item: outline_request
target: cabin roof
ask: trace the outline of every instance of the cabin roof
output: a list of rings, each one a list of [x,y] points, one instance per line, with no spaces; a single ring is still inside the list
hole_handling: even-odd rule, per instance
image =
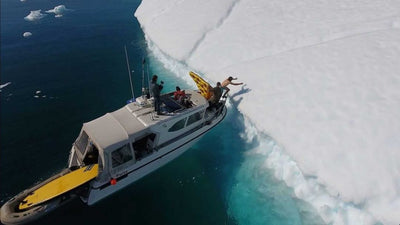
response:
[[[131,135],[145,128],[145,126],[139,121],[137,119],[126,107],[120,109],[111,113],[108,113],[103,116],[84,124],[84,129],[93,141],[101,148],[105,150],[111,146],[125,142],[126,142]]]
[[[103,116],[89,122],[83,124],[83,128],[90,137],[92,141],[96,143],[98,146],[106,151],[108,149],[112,150],[128,142],[129,138],[151,126],[161,122],[168,120],[181,113],[186,112],[185,108],[175,113],[164,115],[156,116],[154,112],[154,107],[150,104],[145,106],[141,106],[136,102],[128,104],[122,108],[111,113],[108,113]],[[199,107],[203,108],[208,106],[208,104],[204,97],[195,91],[186,90],[186,92],[193,104],[191,110]]]

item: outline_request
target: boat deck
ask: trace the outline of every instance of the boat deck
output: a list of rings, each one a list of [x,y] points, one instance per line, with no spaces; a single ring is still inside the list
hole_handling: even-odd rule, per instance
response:
[[[168,93],[161,96],[161,109],[162,115],[158,115],[155,111],[151,100],[147,100],[146,104],[141,104],[137,102],[129,103],[131,104],[126,105],[126,109],[142,123],[142,124],[147,127],[163,121],[169,120],[173,116],[195,110],[200,107],[207,107],[208,103],[207,102],[202,95],[195,91],[186,90],[186,95],[188,98],[190,103],[188,105],[184,105],[173,99],[172,93]],[[194,110],[187,110],[192,109]]]

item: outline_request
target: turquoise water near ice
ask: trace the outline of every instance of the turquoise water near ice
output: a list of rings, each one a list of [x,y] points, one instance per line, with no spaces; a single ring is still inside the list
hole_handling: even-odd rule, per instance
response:
[[[142,68],[142,58],[146,56],[151,75],[155,73],[165,82],[165,91],[171,91],[177,84],[184,88],[192,86],[167,69],[151,54],[147,52],[143,33],[133,14],[140,0],[59,1],[29,0],[25,2],[6,0],[1,2],[1,84],[12,82],[1,90],[0,108],[0,205],[14,195],[66,167],[70,147],[80,130],[82,124],[122,107],[130,96],[130,91],[123,46],[127,46],[134,78],[135,94],[140,94]],[[221,124],[206,135],[183,155],[155,172],[95,205],[90,207],[76,200],[32,224],[244,224],[322,224],[305,203],[294,198],[291,190],[275,179],[271,171],[262,166],[264,156],[247,154],[249,150],[258,147],[258,140],[248,143],[242,137],[244,130],[243,116],[232,106]],[[42,13],[61,4],[72,10],[59,19],[50,14],[37,22],[28,22],[23,19],[32,10],[42,9]],[[34,34],[27,39],[21,35],[28,30]]]

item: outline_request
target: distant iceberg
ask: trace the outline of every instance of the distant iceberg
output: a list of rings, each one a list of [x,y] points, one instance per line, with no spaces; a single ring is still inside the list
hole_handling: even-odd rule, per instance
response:
[[[144,32],[151,50],[160,52],[171,61],[179,62],[207,75],[214,82],[225,80],[228,75],[236,76],[252,90],[239,96],[238,108],[258,131],[270,135],[280,146],[269,152],[261,148],[257,154],[265,155],[265,167],[275,171],[275,176],[294,189],[296,196],[310,203],[328,224],[399,224],[400,218],[400,175],[400,118],[400,79],[398,74],[400,70],[400,28],[400,1],[386,1],[384,5],[379,1],[364,0],[356,1],[341,0],[333,1],[325,0],[316,2],[303,0],[297,1],[233,0],[212,0],[205,3],[200,0],[175,1],[171,0],[143,0],[135,13]],[[232,87],[231,95],[240,92],[240,88]],[[177,72],[181,76],[188,76]]]
[[[0,86],[0,92],[1,90],[2,89],[7,86],[11,84],[11,82],[6,82],[8,83],[2,84]]]
[[[65,5],[61,5],[54,7],[54,9],[48,10],[45,12],[50,13],[54,13],[55,15],[55,17],[62,17],[66,12],[71,11],[72,11],[71,9],[67,9]]]
[[[33,35],[32,34],[31,32],[24,32],[23,35],[23,37],[27,38]]]
[[[43,14],[42,15],[41,10],[33,10],[35,11],[30,11],[30,14],[23,18],[26,20],[29,21],[37,21],[45,17],[46,15],[47,14]]]

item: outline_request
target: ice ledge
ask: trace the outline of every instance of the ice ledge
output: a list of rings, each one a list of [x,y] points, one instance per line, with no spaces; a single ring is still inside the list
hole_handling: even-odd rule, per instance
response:
[[[365,206],[342,200],[340,195],[332,196],[326,188],[318,182],[318,177],[312,176],[305,176],[297,164],[282,148],[277,142],[267,135],[259,131],[253,120],[244,115],[246,129],[241,137],[249,142],[253,140],[259,140],[258,144],[255,148],[248,151],[248,154],[259,155],[257,158],[263,158],[264,162],[263,166],[255,169],[261,170],[265,169],[273,171],[276,178],[285,182],[287,186],[292,188],[296,197],[305,201],[312,205],[316,211],[327,224],[345,225],[346,224],[364,224],[369,225],[376,224],[377,220],[365,209]],[[147,39],[149,49],[162,64],[168,69],[176,72],[177,75],[184,79],[188,77],[186,73],[190,70],[188,66],[176,60],[165,54],[149,39]],[[231,99],[230,107],[238,107],[239,101]],[[187,80],[190,84],[192,80]]]
[[[400,218],[393,213],[400,211],[398,173],[400,166],[398,162],[400,141],[396,134],[400,133],[398,115],[400,114],[398,93],[400,82],[398,77],[400,52],[398,18],[400,6],[398,2],[388,1],[384,2],[365,0],[354,2],[344,1],[323,1],[313,4],[307,1],[296,2],[255,0],[238,2],[217,30],[212,30],[228,9],[232,2],[212,1],[208,8],[197,1],[172,1],[180,6],[175,8],[169,1],[146,0],[139,19],[147,37],[174,59],[166,60],[166,64],[172,65],[182,74],[179,67],[180,62],[193,67],[198,71],[206,72],[213,81],[220,81],[233,74],[246,82],[251,91],[239,97],[237,107],[256,124],[258,130],[266,132],[279,141],[288,155],[293,159],[304,174],[312,174],[319,185],[323,185],[332,198],[340,198],[347,202],[355,202],[354,206],[367,211],[383,222],[397,224]],[[158,10],[159,4],[168,8],[162,16],[147,24],[146,16]],[[191,59],[183,58],[190,54]],[[195,45],[200,39],[202,44]]]

